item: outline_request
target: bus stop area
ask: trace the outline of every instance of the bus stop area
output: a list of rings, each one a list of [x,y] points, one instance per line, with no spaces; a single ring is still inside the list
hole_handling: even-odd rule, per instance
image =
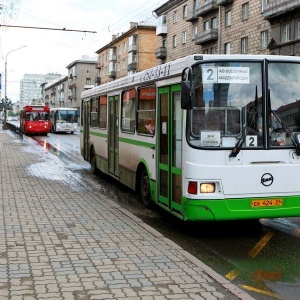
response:
[[[99,189],[86,185],[76,171],[68,170],[46,152],[29,143],[14,132],[0,129],[1,201],[0,230],[0,299],[26,300],[39,299],[68,300],[117,299],[143,299],[147,300],[180,299],[253,299],[252,297],[157,231],[152,228],[131,213],[112,201]]]

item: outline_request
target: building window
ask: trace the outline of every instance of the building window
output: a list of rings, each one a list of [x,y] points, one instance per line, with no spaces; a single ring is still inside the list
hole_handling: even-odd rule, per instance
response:
[[[287,23],[283,25],[282,24],[281,33],[281,42],[283,43],[287,42],[291,40],[291,23]]]
[[[123,45],[123,52],[125,53],[127,49],[127,45],[126,41]]]
[[[173,23],[176,23],[177,21],[177,11],[176,9],[173,13]]]
[[[225,42],[224,53],[226,54],[230,54],[230,42],[226,43]]]
[[[177,45],[177,38],[175,34],[173,37],[173,47],[174,49]]]
[[[197,27],[193,27],[192,32],[192,40],[194,40],[196,38],[197,34]]]
[[[262,0],[262,13],[266,7],[269,3],[269,0]]]
[[[262,31],[261,34],[261,49],[266,49],[268,45],[268,31]]]
[[[204,49],[203,52],[203,54],[208,54],[208,52],[209,54],[208,49]]]
[[[90,78],[86,78],[86,85],[91,85],[91,79]]]
[[[241,39],[241,53],[243,54],[247,54],[248,52],[248,37],[245,37]]]
[[[86,69],[86,73],[89,74],[91,69],[92,68],[88,67]]]
[[[225,11],[225,27],[227,27],[231,26],[231,11],[227,11],[226,13]]]
[[[183,19],[187,18],[187,5],[184,5],[183,8]]]
[[[249,17],[249,2],[245,3],[242,5],[242,18],[243,20],[247,20]]]
[[[208,20],[204,22],[203,25],[203,30],[205,31],[209,30],[210,26],[210,20]]]
[[[182,44],[185,44],[186,42],[186,32],[185,30],[182,34]]]
[[[166,47],[166,39],[162,39],[162,47]]]
[[[211,22],[211,28],[217,28],[217,18],[215,17],[213,19],[212,17],[210,24]]]
[[[296,29],[296,36],[299,40],[300,38],[300,20],[297,20],[296,25],[297,26]]]

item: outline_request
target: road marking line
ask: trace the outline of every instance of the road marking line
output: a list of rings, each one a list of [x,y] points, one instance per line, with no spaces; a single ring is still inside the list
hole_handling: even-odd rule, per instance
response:
[[[242,273],[241,272],[237,270],[236,271],[235,269],[231,271],[224,276],[227,278],[227,279],[232,281],[233,280],[238,276]]]
[[[257,256],[261,250],[262,250],[272,237],[274,234],[273,232],[269,231],[256,245],[248,254],[249,256],[253,257],[253,258]]]
[[[270,292],[263,290],[262,290],[252,287],[244,285],[240,286],[247,290],[253,291],[259,293],[269,296],[279,299],[283,299],[282,297],[275,293]]]

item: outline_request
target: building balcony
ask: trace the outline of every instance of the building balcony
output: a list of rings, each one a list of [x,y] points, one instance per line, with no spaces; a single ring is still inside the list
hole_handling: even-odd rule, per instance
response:
[[[101,84],[101,77],[95,77],[95,83],[97,84]]]
[[[206,30],[200,33],[198,33],[195,39],[195,44],[197,45],[201,45],[209,42],[214,41],[218,39],[218,29],[214,28],[212,28],[207,30]]]
[[[132,44],[128,46],[128,52],[137,51],[137,44]]]
[[[264,5],[263,10],[263,12],[264,18],[268,20],[281,15],[287,14],[293,11],[299,11],[300,5],[300,0],[277,0],[273,1],[268,4]]]
[[[218,7],[219,6],[225,6],[233,3],[235,1],[233,0],[217,0]]]
[[[159,59],[165,59],[167,55],[167,52],[166,47],[159,47],[158,49],[157,47],[156,54],[156,58]]]
[[[199,4],[197,9],[196,10],[196,15],[197,17],[201,17],[214,11],[218,10],[218,4],[216,0],[208,0],[208,1],[202,4]]]
[[[109,78],[115,78],[116,76],[116,71],[110,71],[109,74]]]
[[[128,63],[128,65],[127,70],[130,71],[136,71],[137,67],[137,63],[135,62],[130,62],[132,63]]]
[[[109,56],[109,61],[116,61],[116,55],[112,54],[110,55]]]
[[[71,83],[73,84],[69,84],[69,89],[77,88],[76,87],[76,83]]]
[[[167,34],[167,25],[165,24],[163,25],[157,25],[156,30],[156,35],[159,36],[163,36]]]
[[[186,22],[194,22],[198,20],[198,17],[196,15],[196,11],[194,10],[193,12],[189,13],[188,14],[186,20]]]

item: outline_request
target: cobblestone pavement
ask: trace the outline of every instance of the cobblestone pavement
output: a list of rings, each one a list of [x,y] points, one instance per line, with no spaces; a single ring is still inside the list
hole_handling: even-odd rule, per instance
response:
[[[11,299],[15,300],[50,299],[56,300],[129,299],[161,300],[166,299],[254,299],[218,274],[174,243],[166,238],[132,214],[108,199],[105,195],[85,186],[78,175],[60,165],[44,152],[23,140],[10,131],[0,130],[0,161],[1,165],[0,182],[1,209],[0,218],[0,300]]]

